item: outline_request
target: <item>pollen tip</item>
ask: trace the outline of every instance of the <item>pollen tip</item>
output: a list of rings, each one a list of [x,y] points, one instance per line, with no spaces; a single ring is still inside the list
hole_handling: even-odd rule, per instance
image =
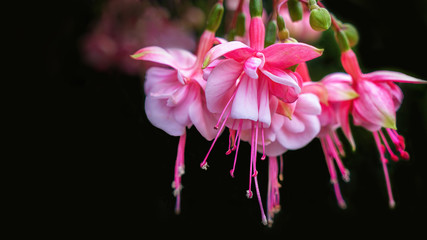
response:
[[[345,208],[346,210],[347,206],[345,202],[346,201],[340,201],[342,202],[338,202],[340,203],[338,204],[340,208],[344,210]]]
[[[409,160],[410,158],[410,157],[409,153],[405,151],[401,151],[400,153],[401,157],[405,160]]]
[[[210,166],[206,163],[208,162],[203,162],[200,166],[203,170],[208,170],[206,169]]]
[[[389,207],[390,209],[394,209],[396,204],[394,200],[390,200],[389,203]]]
[[[230,172],[231,177],[234,178],[234,169],[231,169]]]
[[[214,128],[216,130],[218,130],[219,126],[217,125],[215,125]]]
[[[264,226],[267,226],[268,222],[266,217],[264,214],[262,217],[262,222]]]
[[[261,158],[261,160],[265,160],[266,159],[266,155],[264,153]]]
[[[228,151],[224,154],[228,155],[231,154],[232,150],[233,149],[228,149]]]
[[[247,190],[246,192],[246,196],[249,200],[250,199],[253,197],[253,194],[251,190]]]

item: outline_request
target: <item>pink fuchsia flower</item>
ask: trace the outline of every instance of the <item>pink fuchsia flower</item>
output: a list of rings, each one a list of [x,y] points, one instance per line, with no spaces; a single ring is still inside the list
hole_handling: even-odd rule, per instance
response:
[[[137,60],[148,61],[163,65],[162,67],[152,67],[147,72],[144,87],[146,95],[145,106],[145,111],[150,122],[155,126],[163,130],[170,135],[175,136],[180,136],[177,157],[175,167],[175,176],[172,185],[176,199],[176,205],[175,209],[176,213],[180,213],[180,195],[182,187],[181,178],[184,172],[184,153],[186,134],[186,129],[194,125],[201,135],[208,140],[212,140],[217,133],[212,127],[215,123],[215,119],[212,113],[208,111],[206,105],[204,88],[206,83],[202,76],[201,66],[203,58],[207,51],[212,46],[214,39],[214,32],[206,30],[202,36],[199,46],[197,57],[187,51],[180,49],[163,49],[159,47],[148,47],[140,49],[131,56]]]
[[[258,136],[260,136],[264,145],[264,129],[269,127],[271,123],[272,107],[271,100],[273,96],[281,101],[288,103],[296,101],[301,91],[302,81],[299,76],[287,68],[299,63],[310,60],[321,55],[322,51],[309,45],[300,43],[288,43],[274,44],[264,49],[264,42],[265,30],[261,17],[252,17],[249,32],[251,47],[236,41],[221,44],[211,49],[205,57],[204,68],[224,55],[225,59],[214,62],[215,66],[209,69],[210,73],[207,80],[206,91],[206,99],[207,107],[211,112],[220,114],[219,121],[215,126],[219,131],[201,165],[202,169],[207,169],[207,159],[219,135],[227,123],[229,128],[234,130],[236,145],[236,158],[242,131],[246,130],[250,131],[251,151],[249,187],[247,194],[248,199],[253,196],[251,188],[252,178],[254,178],[256,190],[262,214],[263,223],[267,223],[260,198],[257,180],[256,159]]]
[[[345,70],[352,78],[352,84],[359,97],[351,101],[351,108],[354,124],[361,126],[372,132],[378,149],[386,181],[387,190],[389,198],[389,207],[394,208],[395,202],[392,193],[388,172],[386,164],[388,161],[385,155],[386,150],[390,155],[392,160],[397,161],[399,158],[392,150],[386,138],[384,133],[388,134],[396,149],[399,153],[401,158],[405,159],[409,159],[409,155],[405,150],[405,145],[404,138],[397,133],[396,120],[396,113],[403,99],[403,94],[399,87],[394,82],[425,84],[427,82],[422,80],[411,77],[402,73],[390,71],[376,71],[371,73],[365,74],[361,72],[356,56],[353,51],[350,49],[341,53],[341,61]]]
[[[349,108],[352,100],[358,97],[358,95],[351,86],[351,78],[349,75],[342,73],[334,73],[326,76],[317,84],[322,84],[322,85],[326,91],[319,93],[327,95],[327,101],[321,103],[322,107],[322,112],[319,116],[321,126],[321,130],[318,136],[323,150],[330,177],[331,184],[333,185],[338,205],[342,208],[346,208],[346,204],[341,194],[334,162],[336,163],[343,179],[346,182],[350,181],[349,172],[342,163],[341,157],[346,156],[341,142],[337,135],[336,131],[340,126],[346,134],[352,141],[352,137],[348,120]],[[355,142],[350,142],[353,147]]]

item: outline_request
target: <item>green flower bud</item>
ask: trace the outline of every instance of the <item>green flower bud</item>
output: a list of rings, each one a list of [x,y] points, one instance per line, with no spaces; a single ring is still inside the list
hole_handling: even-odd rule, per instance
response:
[[[277,22],[278,30],[281,31],[285,29],[286,27],[284,19],[282,16],[278,15],[277,18]]]
[[[267,26],[266,30],[265,37],[264,47],[267,47],[275,43],[277,38],[276,39],[277,33],[277,25],[275,21],[270,21]]]
[[[350,44],[345,32],[342,30],[335,32],[335,37],[341,52],[345,52],[349,50],[350,50]]]
[[[359,35],[357,30],[352,24],[346,23],[341,26],[342,31],[344,31],[345,35],[346,35],[349,42],[350,47],[354,47],[358,43],[359,39]]]
[[[301,20],[302,20],[303,12],[302,3],[298,0],[288,0],[287,4],[288,6],[288,10],[291,18],[293,22],[295,22]]]
[[[252,18],[255,17],[261,17],[262,15],[263,9],[262,0],[250,0],[250,6],[249,4],[250,10],[250,14]]]
[[[237,18],[236,25],[236,35],[239,36],[244,36],[246,28],[245,23],[245,18],[246,18],[244,13],[240,13]]]
[[[224,8],[222,4],[220,3],[218,3],[214,5],[209,14],[207,20],[206,29],[213,32],[216,32],[221,23],[223,14],[224,12]]]
[[[331,25],[331,17],[328,11],[324,8],[319,8],[317,9],[313,9],[310,13],[310,18],[309,20],[311,28],[317,31],[324,31],[328,29]]]

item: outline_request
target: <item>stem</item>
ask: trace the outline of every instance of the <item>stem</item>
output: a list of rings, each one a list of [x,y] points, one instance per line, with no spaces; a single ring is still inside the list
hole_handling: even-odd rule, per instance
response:
[[[244,0],[239,0],[239,3],[237,8],[233,15],[233,17],[231,23],[230,23],[228,31],[230,31],[230,30],[235,28],[236,26],[237,18],[238,16],[242,11],[243,4]]]
[[[338,21],[335,17],[334,15],[330,14],[331,16],[331,22],[335,31],[340,31],[341,29],[339,25]],[[322,2],[318,1],[317,3],[320,7],[325,8],[326,8]]]

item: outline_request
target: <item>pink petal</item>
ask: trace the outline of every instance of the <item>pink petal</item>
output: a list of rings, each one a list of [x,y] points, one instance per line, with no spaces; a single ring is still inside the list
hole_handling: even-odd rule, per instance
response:
[[[158,99],[147,95],[145,102],[145,110],[148,120],[156,127],[161,129],[170,135],[175,136],[182,136],[185,132],[186,125],[183,125],[176,121],[174,115],[173,108],[167,107],[166,104],[167,99]]]
[[[198,131],[206,140],[210,141],[214,139],[217,133],[213,126],[216,124],[216,119],[212,113],[208,111],[205,99],[203,95],[199,93],[194,101],[191,105],[189,109],[189,116],[192,122]]]
[[[146,80],[144,86],[145,94],[153,96],[160,98],[167,98],[175,92],[179,88],[183,86],[179,81],[177,77],[177,71],[173,69],[164,68],[156,67],[152,67],[147,70],[146,76]]]
[[[427,82],[427,81],[415,78],[399,72],[390,71],[384,71],[386,70],[381,71],[377,71],[363,75],[371,81],[387,81],[400,82],[407,83],[426,84]]]
[[[353,105],[354,109],[359,113],[366,119],[371,123],[376,125],[380,125],[387,128],[391,128],[395,129],[396,119],[394,103],[392,97],[389,92],[385,89],[374,83],[369,81],[363,81],[358,84],[357,88],[360,96],[354,100]]]
[[[271,121],[270,102],[268,86],[268,82],[264,79],[259,79],[259,86],[258,90],[259,100],[259,111],[258,109],[259,118],[258,116],[259,121],[263,123],[264,128],[270,127]]]
[[[287,68],[300,63],[305,62],[318,57],[322,55],[323,51],[322,49],[318,49],[310,45],[302,43],[276,43],[266,48],[261,51],[265,56],[266,60],[266,64],[275,67],[283,69],[283,68]]]
[[[234,59],[235,60],[239,62],[243,61],[252,56],[255,52],[253,49],[242,43],[238,41],[232,41],[226,43],[220,44],[214,47],[210,50],[207,53],[203,63],[203,68],[204,68],[208,65],[214,60],[224,55],[225,57]]]
[[[306,93],[310,93],[316,95],[321,103],[327,105],[328,103],[328,93],[326,88],[324,84],[320,82],[303,82],[303,87],[301,93],[301,94]]]
[[[321,106],[319,102],[319,100],[316,95],[310,93],[306,93],[304,94],[300,94],[298,99],[296,102],[296,106],[295,110],[297,113],[301,113],[315,115],[319,115],[321,112]]]
[[[143,48],[135,52],[131,57],[137,60],[141,60],[155,62],[155,63],[164,64],[176,69],[178,69],[178,67],[177,63],[172,55],[168,52],[162,48],[153,46],[149,47]]]
[[[267,156],[271,157],[280,156],[284,154],[287,150],[286,148],[277,141],[275,141],[265,146],[265,152]],[[258,145],[258,150],[261,154],[263,150],[262,147],[262,146]]]
[[[258,98],[257,94],[258,80],[250,78],[244,74],[241,79],[240,83],[237,89],[236,95],[232,104],[231,112],[230,117],[234,119],[246,119],[254,121],[258,121]]]
[[[355,143],[352,134],[349,122],[349,116],[352,105],[351,101],[346,101],[344,102],[340,102],[336,111],[338,122],[342,129],[344,134],[352,147],[353,152],[356,148]]]
[[[331,82],[334,83],[343,83],[352,84],[352,78],[349,74],[338,72],[336,73],[334,73],[326,75],[321,81],[323,83],[326,85],[326,84]]]
[[[342,53],[341,56],[341,62],[343,67],[347,73],[351,75],[354,79],[359,79],[362,75],[361,69],[360,69],[358,61],[356,56],[354,52],[351,49],[347,51]]]
[[[255,57],[251,57],[245,61],[244,66],[244,71],[249,77],[254,79],[258,79],[258,73],[257,75],[258,67],[261,65],[262,61],[260,58]]]
[[[293,102],[297,99],[299,94],[301,91],[299,84],[302,84],[302,80],[300,83],[296,76],[292,72],[288,70],[284,71],[276,68],[265,68],[261,70],[263,74],[271,80],[269,83],[270,92],[275,96],[281,100],[285,102]]]
[[[216,113],[222,112],[235,91],[237,78],[241,75],[243,69],[243,65],[231,59],[222,60],[212,71],[208,78],[205,91],[206,93],[206,97],[207,107],[211,112]]]
[[[288,149],[293,150],[299,149],[305,146],[313,140],[317,136],[320,131],[320,125],[319,121],[317,117],[313,115],[300,114],[297,118],[300,122],[304,124],[304,130],[299,132],[290,131],[294,129],[288,128],[288,124],[284,123],[282,129],[277,132],[277,141],[284,147]],[[295,119],[293,118],[292,122]]]

